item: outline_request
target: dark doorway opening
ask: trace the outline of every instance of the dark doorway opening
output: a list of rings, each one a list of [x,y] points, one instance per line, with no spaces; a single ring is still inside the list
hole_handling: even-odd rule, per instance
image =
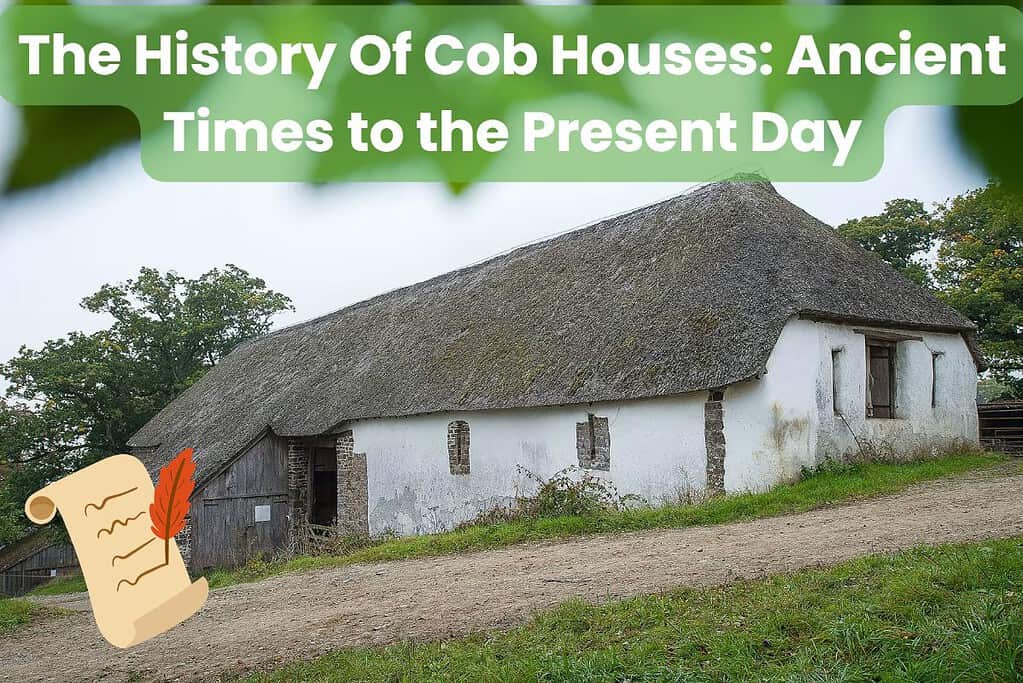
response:
[[[338,496],[337,475],[337,457],[335,448],[315,447],[312,454],[312,471],[310,513],[310,523],[323,526],[333,526],[336,520]]]

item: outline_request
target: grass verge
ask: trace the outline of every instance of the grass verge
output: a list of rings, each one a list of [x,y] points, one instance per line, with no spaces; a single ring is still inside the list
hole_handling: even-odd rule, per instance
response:
[[[531,680],[536,681],[904,681],[1010,682],[1023,679],[1023,537],[977,544],[923,548],[895,555],[862,558],[825,570],[814,570],[715,589],[689,590],[636,598],[599,607],[570,602],[516,630],[427,644],[403,644],[382,648],[343,650],[311,662],[291,665],[273,673],[253,676],[254,681],[318,680],[329,681]]]
[[[86,592],[87,588],[84,579],[81,575],[71,575],[57,578],[33,589],[30,594],[40,596],[82,592]]]
[[[499,548],[517,543],[602,533],[715,524],[795,513],[864,497],[894,493],[913,484],[989,467],[1004,461],[1004,456],[979,453],[965,453],[933,459],[902,463],[866,463],[844,466],[832,466],[806,475],[799,482],[778,486],[766,492],[738,494],[715,498],[697,504],[648,507],[586,515],[546,517],[472,526],[445,533],[387,540],[340,555],[305,556],[284,560],[254,560],[239,568],[212,571],[205,576],[212,588],[255,581],[282,573],[340,566],[356,563],[397,560]],[[70,577],[52,582],[34,590],[32,594],[45,595],[85,591],[82,577]]]
[[[8,634],[29,623],[43,616],[54,614],[58,611],[32,603],[28,600],[12,598],[0,598],[0,635]]]
[[[867,463],[845,466],[834,466],[809,474],[797,483],[778,486],[764,493],[747,493],[714,498],[698,504],[649,507],[581,516],[559,516],[466,527],[446,533],[389,540],[342,555],[301,557],[275,561],[254,561],[240,568],[210,572],[206,577],[213,588],[257,580],[281,573],[367,562],[388,561],[498,548],[517,543],[591,534],[715,524],[794,513],[863,497],[892,493],[917,483],[993,466],[1004,461],[1004,456],[976,453],[968,453],[906,463]]]

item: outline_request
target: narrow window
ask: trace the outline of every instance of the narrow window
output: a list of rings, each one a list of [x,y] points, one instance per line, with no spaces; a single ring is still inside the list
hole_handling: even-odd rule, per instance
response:
[[[867,416],[875,418],[895,418],[895,380],[896,376],[895,361],[895,344],[881,340],[867,339]]]
[[[610,442],[608,418],[588,414],[586,422],[577,423],[576,429],[578,462],[581,468],[609,471],[610,467]]]
[[[468,475],[470,471],[470,434],[469,425],[466,421],[458,420],[448,424],[448,439],[449,468],[452,475]]]
[[[931,383],[931,407],[935,408],[937,404],[936,396],[937,386],[937,379],[938,359],[941,354],[940,352],[932,352],[931,357],[932,382]]]
[[[832,394],[833,412],[836,416],[841,414],[840,403],[840,366],[839,362],[842,349],[840,348],[831,349]]]

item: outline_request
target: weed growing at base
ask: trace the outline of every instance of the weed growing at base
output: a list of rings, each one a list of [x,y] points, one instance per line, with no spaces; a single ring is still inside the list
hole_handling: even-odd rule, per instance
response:
[[[368,562],[388,561],[491,549],[522,542],[562,538],[581,535],[715,524],[794,513],[864,497],[896,492],[916,483],[989,467],[1004,461],[1004,456],[975,453],[967,453],[913,462],[891,463],[868,462],[852,465],[829,465],[819,471],[805,473],[802,480],[793,484],[780,485],[764,493],[745,493],[713,498],[694,504],[631,508],[615,507],[582,515],[553,515],[545,513],[531,518],[473,525],[442,534],[390,539],[341,555],[309,556],[269,561],[257,560],[237,569],[214,571],[206,576],[212,588],[258,580],[280,573]],[[574,505],[579,502],[574,494],[567,497]],[[557,500],[562,493],[552,493],[552,500]],[[540,510],[550,510],[544,506],[536,506]]]

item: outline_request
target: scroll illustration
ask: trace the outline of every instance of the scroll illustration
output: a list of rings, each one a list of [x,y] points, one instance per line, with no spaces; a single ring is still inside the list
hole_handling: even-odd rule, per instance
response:
[[[197,612],[207,600],[208,586],[204,578],[192,583],[173,537],[183,528],[195,467],[188,448],[162,470],[156,490],[142,462],[130,455],[114,455],[49,485],[32,495],[25,504],[26,515],[36,524],[47,524],[59,509],[79,559],[88,590],[96,624],[106,640],[116,647],[128,648],[168,630]]]

